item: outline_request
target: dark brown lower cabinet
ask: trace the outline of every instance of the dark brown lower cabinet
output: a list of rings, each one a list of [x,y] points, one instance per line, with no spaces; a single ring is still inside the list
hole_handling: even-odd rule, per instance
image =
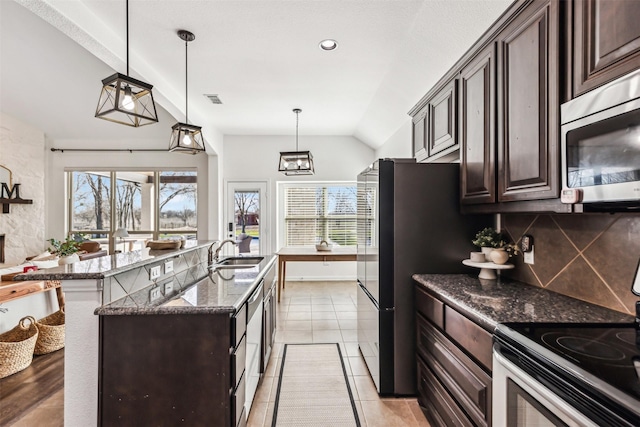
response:
[[[229,314],[189,314],[100,316],[99,417],[98,426],[149,425],[232,426],[245,425],[247,414],[243,413],[245,398],[244,390],[245,338],[243,331],[246,325],[246,312],[241,309],[235,317]]]
[[[433,426],[491,426],[491,399],[492,395],[491,358],[492,334],[446,304],[424,291],[422,287],[416,285],[416,322],[418,389],[418,401],[423,411]]]

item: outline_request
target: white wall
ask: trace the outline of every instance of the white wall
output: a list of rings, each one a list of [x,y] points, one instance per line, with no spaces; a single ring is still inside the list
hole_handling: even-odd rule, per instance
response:
[[[13,184],[20,184],[20,197],[33,200],[33,204],[29,205],[11,204],[9,214],[0,214],[0,234],[5,234],[6,256],[5,264],[9,266],[22,263],[26,257],[38,254],[44,248],[46,207],[45,198],[45,138],[44,133],[4,113],[0,113],[0,164],[12,171]],[[0,314],[0,334],[15,327],[20,319],[29,314],[39,319],[57,310],[57,300],[53,291],[15,300],[0,305],[3,310]]]
[[[376,158],[373,150],[354,137],[348,136],[307,136],[299,137],[299,150],[310,150],[314,159],[316,174],[311,176],[287,177],[277,171],[280,151],[295,151],[295,136],[286,136],[225,136],[223,147],[223,167],[225,181],[268,181],[269,214],[269,225],[272,237],[269,247],[271,253],[276,252],[282,244],[278,240],[277,184],[281,181],[295,182],[306,181],[355,181],[358,173],[366,168]],[[337,262],[325,266],[320,263],[292,263],[287,268],[287,279],[292,280],[302,279],[309,280],[330,280],[355,279],[356,273],[355,262]]]
[[[412,125],[411,118],[407,116],[406,120],[400,128],[380,147],[376,151],[376,158],[412,158]]]
[[[0,113],[0,164],[11,170],[14,184],[20,184],[20,197],[33,200],[33,204],[18,205],[14,204],[10,205],[10,213],[6,214],[0,213],[0,234],[5,233],[6,256],[5,263],[9,265],[15,265],[21,263],[28,256],[36,255],[42,251],[45,237],[45,153],[45,140],[44,133],[4,113]]]

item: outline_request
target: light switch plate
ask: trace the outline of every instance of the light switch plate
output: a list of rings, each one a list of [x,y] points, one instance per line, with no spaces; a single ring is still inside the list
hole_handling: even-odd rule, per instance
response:
[[[157,279],[161,274],[161,268],[158,264],[158,266],[151,267],[149,271],[149,279],[152,280]]]
[[[523,252],[524,257],[524,261],[526,264],[530,264],[533,265],[534,263],[534,250],[535,246],[533,244],[529,252]]]
[[[166,261],[164,264],[164,272],[165,274],[169,273],[173,271],[173,261]]]

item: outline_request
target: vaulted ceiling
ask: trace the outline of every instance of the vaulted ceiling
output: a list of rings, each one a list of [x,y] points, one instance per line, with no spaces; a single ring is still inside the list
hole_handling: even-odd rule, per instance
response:
[[[185,120],[185,45],[175,32],[181,28],[193,32],[197,38],[188,47],[189,120],[222,135],[289,135],[295,131],[294,107],[300,108],[300,135],[352,135],[376,149],[408,121],[407,112],[512,2],[503,0],[129,0],[130,75],[154,85],[155,100],[162,108],[160,123],[135,130],[135,137],[153,144],[168,144],[168,130],[173,123]],[[93,118],[102,80],[115,71],[126,73],[125,0],[1,0],[0,83],[0,109],[40,128],[53,140],[90,138],[96,140],[131,138],[131,129]],[[340,43],[335,51],[322,51],[317,44],[328,37]],[[223,103],[214,106],[204,94],[217,94]]]

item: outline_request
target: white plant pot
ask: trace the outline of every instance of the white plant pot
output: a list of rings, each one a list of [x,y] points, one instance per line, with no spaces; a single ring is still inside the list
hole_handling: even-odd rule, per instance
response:
[[[501,249],[495,249],[491,252],[490,256],[493,263],[500,265],[505,264],[509,258],[509,255],[504,248],[499,248]]]
[[[79,255],[76,253],[73,254],[68,256],[62,257],[60,257],[58,261],[58,265],[60,265],[71,264],[79,261]]]
[[[493,248],[491,247],[481,247],[481,251],[485,256],[485,261],[488,262],[492,262],[490,255],[493,250]]]

